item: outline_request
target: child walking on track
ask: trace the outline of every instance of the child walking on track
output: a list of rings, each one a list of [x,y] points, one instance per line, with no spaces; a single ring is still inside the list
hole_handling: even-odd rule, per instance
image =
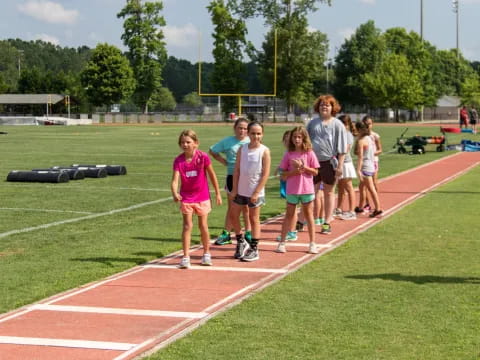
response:
[[[369,216],[374,217],[379,216],[383,211],[381,210],[379,197],[373,181],[373,176],[375,172],[374,158],[375,146],[374,141],[371,137],[369,127],[363,122],[357,122],[355,126],[358,133],[358,138],[354,153],[358,156],[357,165],[357,174],[360,180],[359,191],[361,204],[366,200],[362,198],[367,191],[373,200],[374,210]]]
[[[264,188],[269,176],[271,162],[269,149],[261,143],[263,136],[263,125],[258,122],[254,121],[248,124],[248,135],[250,139],[250,143],[242,146],[238,151],[233,178],[233,189],[231,193],[233,200],[231,215],[231,222],[235,230],[237,243],[234,257],[243,261],[254,261],[259,259],[258,243],[260,236],[260,208],[265,202],[265,192]],[[241,210],[246,207],[249,207],[249,216],[252,229],[252,236],[251,240],[245,239],[242,233],[239,217]]]
[[[352,123],[352,121],[349,115],[341,115],[339,118],[344,125],[347,131],[347,152],[345,156],[342,176],[339,180],[338,185],[338,204],[334,214],[343,220],[356,220],[356,214],[354,210],[355,206],[355,192],[353,187],[352,180],[357,177],[350,153],[354,142],[354,136],[356,135],[356,131]],[[342,203],[346,195],[348,198],[348,207],[346,211],[343,211]]]
[[[313,176],[317,175],[319,164],[315,154],[312,150],[312,145],[307,132],[304,127],[299,126],[290,131],[288,152],[284,156],[281,162],[282,176],[287,180],[286,195],[287,204],[286,213],[282,228],[281,240],[276,251],[280,253],[286,253],[286,247],[285,243],[288,231],[294,226],[295,216],[297,204],[301,204],[304,215],[307,222],[310,242],[309,247],[309,253],[315,254],[318,253],[315,243],[315,228],[313,210],[313,202],[315,198],[315,189],[313,181]]]
[[[204,253],[202,257],[201,264],[207,266],[212,265],[211,256],[209,252],[210,240],[207,218],[211,210],[209,186],[208,187],[207,173],[214,188],[216,195],[216,204],[221,205],[222,201],[217,179],[210,159],[207,154],[198,149],[199,143],[198,138],[195,132],[191,130],[183,130],[179,137],[178,143],[183,152],[175,158],[173,165],[173,174],[171,184],[172,195],[175,202],[180,202],[180,207],[183,217],[182,242],[183,248],[183,257],[178,268],[190,268],[190,262],[189,252],[193,223],[193,214],[196,214],[198,218],[198,224],[201,234],[201,238]],[[180,178],[180,193],[178,193],[178,186]]]
[[[234,136],[229,136],[221,140],[209,148],[209,153],[212,157],[223,165],[227,167],[227,173],[225,189],[228,195],[232,191],[233,185],[233,176],[237,153],[239,148],[243,145],[250,142],[250,140],[247,135],[247,128],[249,121],[245,118],[239,117],[234,124]],[[215,242],[216,245],[224,245],[232,243],[230,232],[233,228],[230,219],[231,206],[232,200],[229,198],[227,210],[225,217],[225,228]],[[245,225],[245,237],[250,240],[251,237],[250,224],[248,216],[248,208],[244,208],[243,217]],[[221,154],[225,154],[224,158]]]

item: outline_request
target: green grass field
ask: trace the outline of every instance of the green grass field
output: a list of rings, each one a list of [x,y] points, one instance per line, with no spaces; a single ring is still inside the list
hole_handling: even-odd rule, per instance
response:
[[[334,359],[480,359],[480,314],[478,310],[480,274],[478,267],[479,243],[472,227],[478,217],[478,191],[476,185],[480,170],[476,170],[432,193],[336,250],[210,322],[205,326],[151,358],[239,358],[265,359],[274,356],[285,359],[302,358]],[[128,175],[55,184],[0,182],[0,312],[4,312],[112,274],[180,249],[181,216],[170,198],[169,188],[173,158],[179,153],[177,138],[182,128],[192,128],[198,133],[203,150],[233,131],[230,125],[184,125],[159,126],[1,127],[9,135],[0,135],[0,176],[6,177],[9,171],[78,163],[121,164],[127,167]],[[399,155],[391,148],[404,128],[378,126],[376,130],[381,134],[385,153],[381,158],[381,178],[450,154],[435,152],[434,146],[424,155]],[[264,142],[272,151],[272,167],[278,164],[283,153],[281,138],[286,126],[266,125]],[[267,205],[261,210],[264,219],[283,212],[284,203],[278,196],[278,180],[271,179],[267,189]],[[215,207],[209,219],[212,238],[223,228],[224,206]],[[411,127],[407,135],[439,135],[438,127]],[[218,163],[214,165],[221,184],[225,171]],[[449,143],[458,143],[460,138],[476,138],[451,134]],[[233,340],[237,346],[246,350],[231,354]],[[199,243],[199,234],[196,230],[192,240]]]

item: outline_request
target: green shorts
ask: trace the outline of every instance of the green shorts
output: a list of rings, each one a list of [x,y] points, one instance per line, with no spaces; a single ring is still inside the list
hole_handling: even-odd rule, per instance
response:
[[[287,203],[296,205],[300,203],[305,204],[310,202],[314,200],[315,196],[314,194],[287,194],[286,199]]]

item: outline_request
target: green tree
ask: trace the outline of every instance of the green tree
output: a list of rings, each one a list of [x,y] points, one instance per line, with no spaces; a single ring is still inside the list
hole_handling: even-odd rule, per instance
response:
[[[202,104],[202,100],[200,96],[195,92],[191,92],[191,93],[186,94],[183,98],[182,102],[191,106],[201,106]]]
[[[124,32],[121,38],[128,49],[127,56],[129,59],[137,81],[137,85],[133,97],[135,103],[143,109],[143,112],[148,112],[148,104],[153,93],[161,87],[162,77],[162,70],[167,58],[167,53],[165,48],[164,37],[161,27],[165,26],[165,19],[160,15],[163,5],[161,1],[155,1],[153,2],[137,0],[127,0],[125,7],[117,14],[117,18],[124,18]]]
[[[247,51],[249,44],[246,39],[247,29],[244,21],[235,19],[227,8],[223,0],[212,0],[207,8],[211,15],[214,26],[214,44],[213,55],[215,62],[213,73],[211,75],[211,82],[216,92],[230,94],[237,93],[244,93],[247,86],[246,75],[246,66],[242,61],[244,51]],[[228,112],[232,110],[236,101],[234,97],[227,97],[222,103],[223,112]]]
[[[476,72],[469,77],[465,79],[461,86],[461,102],[464,104],[480,106],[480,77]]]
[[[229,6],[237,13],[246,18],[261,16],[265,19],[266,24],[271,27],[262,46],[263,52],[257,53],[257,58],[260,74],[267,92],[272,91],[274,64],[274,34],[276,29],[278,38],[277,59],[277,94],[286,100],[289,110],[292,111],[295,104],[305,107],[310,106],[316,89],[313,84],[319,83],[320,79],[325,77],[325,69],[324,65],[328,48],[328,42],[326,36],[320,32],[308,32],[307,14],[317,11],[316,3],[330,4],[331,0],[229,0]]]
[[[1,92],[12,92],[16,90],[19,77],[18,64],[23,58],[23,53],[19,51],[8,42],[6,41],[0,41],[0,75],[2,79],[3,86]]]
[[[157,90],[152,94],[151,101],[153,111],[173,111],[176,107],[176,102],[174,97],[171,91],[168,88],[162,87]]]
[[[362,85],[362,74],[374,72],[376,68],[381,62],[386,50],[385,40],[381,36],[381,31],[376,28],[373,21],[369,21],[359,26],[354,34],[342,44],[336,57],[335,62],[335,78],[334,85],[335,93],[338,98],[343,104],[362,105],[368,104],[369,100],[363,90]]]
[[[106,105],[108,109],[112,104],[117,103],[131,95],[135,87],[135,81],[133,77],[133,73],[129,65],[128,60],[124,57],[119,49],[111,45],[105,44],[99,44],[94,50],[91,58],[81,75],[81,80],[82,84],[86,89],[86,95],[91,103],[97,106]]]
[[[46,85],[44,76],[41,72],[36,66],[31,68],[25,69],[21,72],[20,78],[18,82],[18,92],[24,94],[46,93]]]
[[[414,71],[407,58],[404,54],[399,54],[389,53],[384,58],[382,62],[373,71],[360,75],[362,91],[369,99],[370,104],[375,107],[387,107],[395,109],[396,119],[398,122],[398,109],[408,109],[413,110],[419,105],[423,95],[422,85],[420,76]]]

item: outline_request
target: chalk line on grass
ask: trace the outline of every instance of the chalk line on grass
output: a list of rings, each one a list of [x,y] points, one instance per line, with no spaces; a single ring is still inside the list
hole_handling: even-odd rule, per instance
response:
[[[43,209],[23,208],[14,208],[2,207],[0,210],[9,211],[21,211],[40,212],[46,212],[65,213],[85,214],[89,215],[90,214],[95,214],[91,212],[81,211],[61,210]]]
[[[3,238],[12,235],[34,231],[42,229],[46,229],[52,227],[67,224],[74,223],[85,220],[94,219],[100,217],[111,215],[119,213],[133,210],[147,206],[153,205],[164,202],[172,200],[172,197],[170,197],[142,203],[134,205],[124,208],[116,209],[105,212],[92,214],[85,216],[69,219],[63,220],[41,225],[8,231],[0,234],[0,238]]]

